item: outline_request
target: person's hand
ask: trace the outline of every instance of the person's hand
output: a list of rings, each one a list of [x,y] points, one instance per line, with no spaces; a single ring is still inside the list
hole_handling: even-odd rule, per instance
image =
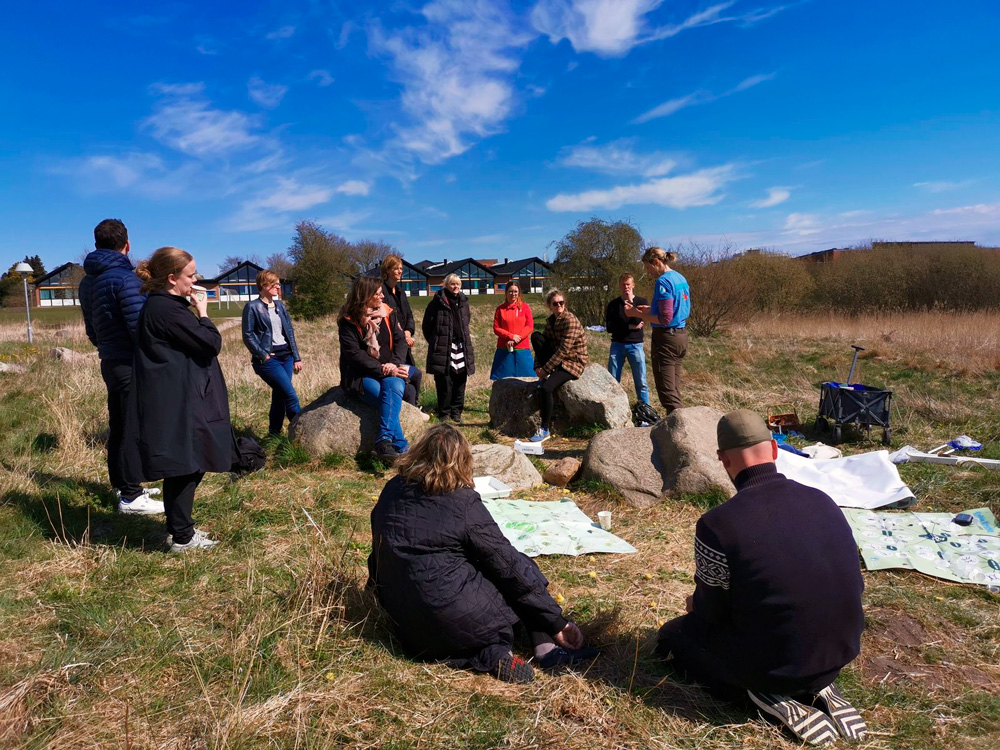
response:
[[[693,595],[688,595],[685,599],[685,609],[686,613],[690,614],[693,610]]]
[[[557,634],[553,638],[557,645],[570,650],[576,650],[582,647],[584,642],[584,638],[582,633],[576,624],[572,622],[568,622],[566,626]]]
[[[199,318],[207,317],[207,295],[204,295],[195,291],[191,295],[191,300],[197,311]]]
[[[413,347],[415,343],[415,339],[409,331],[404,331],[404,337],[406,342],[409,347]]]
[[[268,355],[261,361],[263,362],[267,362],[271,357],[272,356]]]
[[[395,376],[407,380],[409,377],[409,368],[406,364],[397,366],[395,373]]]
[[[512,337],[513,342],[516,344],[520,343],[522,341],[522,337],[519,337],[521,336],[515,334]]]
[[[383,376],[390,376],[395,375],[396,365],[389,363],[384,363],[381,365],[381,369]]]
[[[648,314],[650,311],[650,305],[639,305],[635,306],[635,309],[644,314]]]
[[[296,373],[302,372],[301,371],[303,367],[303,363],[300,361],[296,361],[293,365],[293,372]]]
[[[541,368],[535,370],[535,372],[540,381],[544,381],[545,380],[547,376],[543,369],[539,369]]]
[[[644,326],[644,321],[639,319],[638,323],[633,325],[632,327],[636,330],[641,330]]]

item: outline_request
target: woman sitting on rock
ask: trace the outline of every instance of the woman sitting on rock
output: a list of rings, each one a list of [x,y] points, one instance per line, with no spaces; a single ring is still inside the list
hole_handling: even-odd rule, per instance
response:
[[[376,456],[391,463],[398,455],[407,451],[408,447],[400,422],[400,412],[410,369],[405,363],[407,344],[402,330],[391,308],[384,303],[382,284],[379,278],[361,275],[355,279],[338,316],[340,356],[341,386],[349,393],[379,409],[379,428],[374,451]]]
[[[564,618],[559,606],[547,591],[548,582],[532,560],[515,549],[506,539],[473,488],[473,462],[469,442],[451,425],[438,425],[429,429],[397,463],[398,475],[386,485],[372,513],[372,552],[368,560],[370,580],[378,599],[394,623],[396,633],[409,655],[426,660],[440,660],[452,666],[491,674],[507,682],[529,682],[533,676],[532,666],[512,653],[513,625],[520,621],[529,634],[537,666],[548,669],[577,663],[597,656],[597,649],[583,649],[583,637],[578,627]]]
[[[585,330],[576,316],[567,309],[565,297],[559,289],[551,289],[546,296],[546,303],[552,313],[547,320],[543,334],[533,333],[530,338],[535,354],[535,371],[539,378],[539,391],[541,403],[541,427],[531,440],[537,442],[548,438],[550,434],[555,392],[566,383],[581,376],[589,361]]]

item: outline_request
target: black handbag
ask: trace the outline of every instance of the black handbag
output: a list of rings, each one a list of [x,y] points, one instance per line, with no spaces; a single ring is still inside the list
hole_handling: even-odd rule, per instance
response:
[[[263,468],[266,463],[266,453],[256,440],[251,437],[239,437],[237,441],[238,457],[231,468],[230,472],[239,476],[245,475]]]

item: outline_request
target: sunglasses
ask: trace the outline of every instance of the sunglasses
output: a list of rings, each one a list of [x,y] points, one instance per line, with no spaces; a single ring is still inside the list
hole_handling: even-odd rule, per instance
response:
[[[550,303],[552,307],[564,307],[566,303],[564,302],[566,301],[554,301]]]

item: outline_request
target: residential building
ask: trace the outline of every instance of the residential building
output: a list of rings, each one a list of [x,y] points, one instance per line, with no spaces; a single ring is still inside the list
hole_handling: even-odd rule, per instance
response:
[[[501,292],[509,281],[516,280],[521,287],[523,293],[541,293],[548,285],[548,280],[552,269],[551,265],[537,257],[532,257],[526,259],[511,261],[505,258],[503,263],[494,265],[490,269],[496,276],[496,291]]]
[[[34,285],[35,306],[42,307],[79,306],[78,289],[79,285],[85,274],[83,266],[72,261],[61,265],[52,271],[35,280]]]

